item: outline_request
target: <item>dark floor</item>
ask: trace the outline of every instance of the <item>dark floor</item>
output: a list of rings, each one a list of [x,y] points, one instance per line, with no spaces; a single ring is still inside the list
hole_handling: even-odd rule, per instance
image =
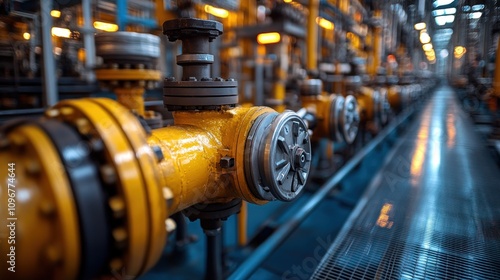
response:
[[[312,278],[317,279],[500,279],[500,170],[486,146],[486,142],[475,132],[469,116],[465,115],[451,88],[444,86],[438,89],[430,103],[426,107],[412,130],[398,143],[391,161],[387,162],[371,183],[365,194],[333,244]]]

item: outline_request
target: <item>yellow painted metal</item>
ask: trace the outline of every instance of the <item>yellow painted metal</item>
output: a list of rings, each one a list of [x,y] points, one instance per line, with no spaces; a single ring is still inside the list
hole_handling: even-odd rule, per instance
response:
[[[310,0],[308,5],[309,13],[307,21],[307,33],[306,38],[307,54],[307,58],[306,62],[307,70],[312,71],[317,71],[318,67],[317,66],[318,38],[317,37],[318,31],[318,27],[316,23],[316,19],[319,14],[319,0]]]
[[[145,113],[144,100],[145,85],[144,83],[148,81],[156,81],[161,80],[161,71],[152,69],[103,69],[105,68],[95,70],[96,76],[99,81],[110,82],[118,81],[127,82],[142,82],[142,84],[126,86],[123,84],[119,86],[114,86],[113,90],[117,96],[118,102],[129,109],[136,112],[143,117],[148,117]]]
[[[114,91],[117,97],[117,101],[121,104],[126,107],[130,110],[137,112],[139,115],[144,116],[145,114],[144,99],[144,95],[145,89],[142,87],[134,87],[130,88],[115,88]]]
[[[331,128],[332,124],[330,123],[331,117],[331,109],[334,95],[320,95],[318,96],[302,96],[301,98],[302,106],[308,110],[316,115],[317,122],[317,126],[314,130],[312,137],[313,140],[317,140],[321,138],[330,138],[332,134]]]
[[[108,99],[101,98],[99,99],[91,99],[91,101],[99,105],[106,110],[122,130],[131,145],[140,167],[143,182],[146,187],[144,190],[146,196],[150,222],[149,237],[149,243],[145,262],[139,274],[149,270],[157,261],[161,254],[166,242],[165,233],[165,222],[168,216],[166,211],[164,193],[170,191],[165,189],[166,187],[160,185],[160,179],[159,170],[157,167],[157,159],[147,142],[147,136],[142,126],[136,117],[128,113],[127,109]]]
[[[160,146],[165,159],[159,164],[161,172],[162,184],[172,190],[173,198],[169,206],[169,214],[174,213],[200,202],[226,202],[231,200],[235,197],[240,197],[252,203],[262,204],[266,202],[256,198],[250,191],[246,183],[244,171],[244,152],[246,137],[255,119],[263,113],[276,111],[266,107],[255,107],[245,108],[240,107],[228,110],[191,112],[178,111],[173,113],[175,125],[154,130],[148,140],[149,146]],[[219,162],[222,157],[229,157],[234,158],[235,164],[234,168],[224,169],[220,167]]]
[[[375,119],[375,111],[374,90],[368,87],[360,87],[360,88],[357,94],[356,93],[356,98],[360,112],[360,117],[362,122],[371,121]]]
[[[237,215],[237,231],[238,235],[237,237],[239,246],[246,246],[247,244],[247,228],[248,210],[248,206],[247,204],[244,200],[241,205],[240,211]]]
[[[369,68],[369,74],[373,75],[374,77],[377,73],[378,68],[380,65],[381,56],[382,48],[382,27],[380,26],[376,26],[374,27],[373,28],[373,38],[372,55],[371,53],[372,59],[372,63]],[[382,11],[380,10],[375,10],[374,13],[373,17],[377,19],[382,19]]]
[[[119,185],[117,192],[119,198],[124,200],[125,205],[134,205],[123,210],[126,212],[126,223],[125,228],[115,228],[114,231],[124,233],[127,244],[127,252],[122,260],[123,266],[127,275],[139,275],[148,249],[145,245],[144,241],[149,239],[149,229],[148,208],[145,189],[146,187],[143,181],[140,168],[136,158],[136,153],[132,148],[127,137],[124,133],[120,126],[102,107],[88,99],[82,99],[78,100],[66,100],[59,103],[53,108],[60,111],[57,117],[76,126],[78,121],[83,119],[88,120],[89,125],[93,126],[92,129],[100,138],[103,142],[107,152],[108,161],[112,163]],[[119,264],[112,268],[120,270]]]
[[[401,93],[402,95],[401,87],[396,85],[394,86],[389,87],[388,92],[388,101],[391,107],[391,108],[402,109],[403,105],[402,98]]]
[[[279,104],[272,107],[277,111],[280,112],[283,112],[286,108],[285,104],[284,106],[284,101],[286,94],[285,85],[284,81],[278,81],[274,83],[273,90],[274,97],[277,102],[279,102]]]
[[[238,108],[199,112],[174,112],[175,125],[169,127],[153,130],[151,135],[147,136],[141,124],[129,110],[114,101],[106,99],[64,100],[45,113],[46,117],[64,122],[74,127],[82,136],[102,141],[105,155],[99,167],[102,179],[115,195],[107,201],[111,210],[113,244],[124,244],[124,253],[110,260],[109,268],[115,271],[121,271],[127,275],[140,275],[153,266],[160,256],[166,241],[167,230],[173,227],[167,221],[167,216],[197,203],[224,202],[238,197],[253,203],[262,204],[267,202],[255,197],[249,189],[245,175],[245,146],[248,135],[257,118],[263,114],[277,112],[267,107]],[[19,274],[22,279],[42,278],[73,279],[77,277],[80,260],[78,218],[68,181],[57,152],[45,134],[37,128],[26,125],[16,129],[7,136],[11,143],[21,143],[12,149],[0,151],[0,163],[5,164],[9,161],[16,161],[22,174],[34,172],[35,176],[19,176],[19,184],[29,195],[26,204],[22,204],[19,214],[30,223],[24,223],[17,237],[21,240],[18,252],[26,252],[18,259],[19,268],[26,268]],[[219,161],[223,157],[233,158],[235,166],[222,168]],[[246,220],[242,219],[239,241],[246,244]],[[159,160],[152,146],[157,146],[163,151],[163,159]],[[38,239],[29,238],[21,232],[39,232]],[[5,173],[5,169],[0,171],[0,178],[8,178]],[[50,264],[58,265],[51,270],[47,268]],[[48,218],[39,218],[40,213]],[[50,274],[40,274],[41,270]],[[31,163],[40,163],[33,167]]]
[[[497,47],[495,65],[495,69],[493,83],[493,94],[498,98],[500,98],[500,41],[499,39]]]
[[[163,0],[155,0],[156,10],[155,8],[156,15],[156,19],[158,26],[162,26],[163,23],[168,20],[177,18],[177,15],[171,11],[166,9],[165,6],[165,1]]]
[[[6,140],[12,144],[4,149],[0,150],[0,167],[2,209],[0,215],[3,221],[15,222],[15,243],[9,242],[7,238],[2,243],[0,258],[2,265],[0,279],[76,279],[79,268],[81,251],[77,210],[73,201],[73,194],[58,153],[51,141],[39,127],[28,125],[16,128],[8,133]],[[14,216],[8,216],[7,207],[8,197],[7,184],[11,184],[10,188],[16,192]],[[10,246],[15,246],[15,274],[7,270]],[[4,225],[0,229],[0,235],[6,237],[10,235],[10,229]],[[15,164],[13,172],[8,171],[9,163]],[[14,180],[9,180],[9,173],[14,175]],[[18,219],[8,221],[8,217]]]
[[[161,71],[157,70],[149,69],[96,69],[95,72],[97,79],[103,81],[110,81],[114,80],[119,81],[134,81],[149,80],[156,81],[161,80]]]

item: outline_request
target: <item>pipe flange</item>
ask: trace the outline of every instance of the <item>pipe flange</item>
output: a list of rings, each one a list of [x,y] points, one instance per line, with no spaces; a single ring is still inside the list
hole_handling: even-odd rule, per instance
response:
[[[200,79],[194,78],[187,81],[176,81],[171,78],[164,79],[164,104],[169,111],[197,109],[205,109],[211,106],[219,106],[228,105],[233,106],[238,103],[238,83],[233,79],[229,79],[225,80],[220,78],[211,79],[211,78]]]
[[[347,144],[353,143],[357,135],[359,127],[360,121],[360,117],[358,109],[358,105],[356,100],[353,95],[346,96],[340,119],[339,128],[342,133],[343,139]]]
[[[309,79],[307,80],[301,81],[299,86],[300,88],[300,94],[303,96],[316,96],[321,95],[322,89],[322,80],[318,79]]]
[[[163,34],[167,35],[169,40],[173,42],[179,39],[183,39],[184,37],[195,36],[207,36],[209,39],[211,41],[223,33],[223,27],[222,23],[216,21],[208,20],[204,20],[193,18],[180,18],[178,19],[171,20],[163,22]]]
[[[98,33],[95,35],[96,55],[102,57],[105,63],[123,63],[123,61],[127,61],[127,63],[151,63],[160,56],[160,37],[150,34],[132,32],[122,31],[117,32],[110,32]]]
[[[344,107],[345,99],[343,96],[335,94],[336,95],[332,95],[332,98],[330,108],[330,112],[329,116],[330,116],[329,122],[330,138],[336,142],[342,142],[343,140],[341,129],[340,121],[342,108]]]
[[[310,171],[311,157],[311,146],[306,125],[298,115],[291,111],[286,111],[281,114],[272,113],[264,114],[257,119],[248,136],[245,148],[245,154],[246,160],[249,164],[245,165],[245,174],[251,190],[258,198],[271,201],[272,200],[290,201],[296,198],[302,191],[305,185]]]
[[[379,116],[381,124],[384,125],[388,123],[389,116],[390,112],[390,103],[389,105],[387,90],[384,88],[380,88],[379,91],[380,95],[380,99],[378,104],[379,106]]]

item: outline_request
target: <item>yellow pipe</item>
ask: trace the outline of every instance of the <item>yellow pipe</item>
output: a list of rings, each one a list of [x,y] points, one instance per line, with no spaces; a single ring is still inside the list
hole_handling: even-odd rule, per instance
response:
[[[71,190],[75,182],[69,171],[79,167],[81,160],[87,163],[80,176],[91,176],[94,193],[103,193],[103,201],[92,200],[89,206],[103,206],[106,227],[100,229],[101,236],[111,236],[109,251],[116,253],[103,260],[89,273],[93,276],[101,271],[110,273],[119,271],[127,275],[140,275],[151,268],[159,258],[166,241],[166,235],[176,227],[168,216],[195,204],[225,202],[238,198],[261,205],[273,199],[290,200],[299,194],[299,189],[290,191],[297,179],[302,181],[300,189],[304,186],[310,166],[309,160],[310,146],[304,123],[293,113],[280,114],[267,107],[238,108],[209,111],[174,111],[174,126],[153,130],[149,136],[137,117],[117,102],[107,99],[64,100],[46,112],[41,122],[51,122],[53,129],[72,131],[76,134],[64,140],[65,147],[80,147],[61,151],[55,146],[60,145],[48,132],[23,122],[6,131],[0,131],[7,136],[0,138],[0,163],[15,162],[21,188],[31,191],[29,203],[18,202],[17,212],[24,217],[18,228],[26,232],[38,231],[38,239],[19,232],[19,252],[28,252],[18,259],[23,271],[16,279],[76,279],[83,263],[79,258],[79,226],[91,230],[77,214],[75,206],[88,204],[77,204]],[[287,158],[297,173],[285,172],[285,178],[270,182],[277,175],[273,166],[264,167],[268,173],[255,173],[254,164],[270,165],[274,163],[275,157],[284,147],[275,133],[288,134],[291,130],[303,146],[296,145],[283,152],[296,154],[294,158]],[[267,194],[260,180],[271,187],[281,184],[283,193]],[[9,172],[0,169],[0,181],[8,182]],[[64,166],[60,158],[63,154],[71,159]],[[7,255],[2,253],[0,257],[3,261]],[[242,223],[242,234],[246,232]]]
[[[317,66],[317,59],[318,45],[317,47],[318,42],[317,38],[318,32],[318,27],[316,21],[317,16],[318,18],[319,10],[319,0],[310,0],[308,8],[309,10],[309,14],[307,22],[307,35],[306,40],[307,40],[306,44],[307,50],[307,60],[306,62],[307,70],[312,71],[316,71],[318,67]]]
[[[1,141],[11,143],[10,148],[4,147],[0,149],[0,163],[2,167],[0,171],[2,208],[0,212],[0,218],[8,224],[0,227],[0,236],[2,236],[2,245],[0,249],[0,261],[2,265],[0,272],[0,279],[35,279],[35,274],[37,279],[76,279],[81,252],[77,210],[73,202],[73,194],[57,151],[48,136],[38,127],[30,125],[11,130]]]
[[[364,122],[371,121],[375,119],[375,106],[374,95],[373,97],[374,92],[373,89],[366,87],[361,87],[356,97],[360,111],[361,121]]]
[[[261,204],[266,202],[256,198],[250,193],[243,174],[238,174],[235,169],[222,170],[219,164],[221,157],[227,157],[234,158],[236,165],[243,166],[243,151],[240,146],[244,142],[245,136],[255,119],[263,113],[275,111],[265,107],[254,107],[246,108],[241,107],[229,110],[190,112],[179,111],[174,113],[174,126],[153,130],[147,142],[151,146],[159,146],[163,153],[164,159],[159,165],[163,185],[169,187],[173,193],[173,199],[169,207],[169,213],[174,213],[201,201],[208,202],[226,202],[236,197],[241,197],[251,202]],[[240,187],[235,189],[233,183]]]
[[[142,87],[135,87],[131,88],[115,88],[114,91],[117,97],[117,101],[124,106],[133,111],[144,117],[145,116],[144,95],[145,89]]]
[[[314,96],[301,96],[301,100],[303,108],[306,108],[308,112],[312,113],[316,116],[317,124],[313,134],[313,140],[317,140],[321,138],[331,138],[334,133],[332,130],[332,124],[330,123],[331,117],[331,111],[332,103],[334,99],[334,95],[328,95],[330,96],[322,95],[318,95]]]
[[[495,66],[495,70],[493,83],[494,95],[500,98],[500,39],[497,46],[497,48]]]
[[[373,76],[377,75],[377,70],[380,64],[381,54],[382,29],[380,26],[376,26],[373,31],[373,35],[372,58],[372,64],[370,68],[370,74]],[[379,19],[383,18],[382,17],[382,11],[377,9],[374,13],[374,18]]]
[[[248,209],[247,211],[248,206],[246,202],[244,201],[243,200],[240,211],[238,214],[237,219],[238,245],[241,246],[245,246],[247,243],[247,227]]]

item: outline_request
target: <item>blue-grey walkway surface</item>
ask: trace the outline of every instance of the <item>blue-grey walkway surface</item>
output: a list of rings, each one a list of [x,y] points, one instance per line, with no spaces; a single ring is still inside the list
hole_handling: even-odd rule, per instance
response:
[[[485,142],[475,134],[472,124],[459,105],[452,88],[442,85],[435,93],[409,131],[399,142],[367,190],[365,194],[322,260],[311,279],[500,279],[500,171],[485,146]]]

